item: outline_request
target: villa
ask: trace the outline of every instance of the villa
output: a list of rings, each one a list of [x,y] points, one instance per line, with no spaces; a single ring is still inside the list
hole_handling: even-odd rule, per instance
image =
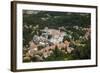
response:
[[[63,41],[64,36],[66,35],[65,32],[55,29],[48,29],[48,27],[45,27],[42,31],[41,29],[42,33],[42,37],[43,35],[46,39],[48,41],[54,44],[57,44]],[[50,36],[52,37],[49,37]]]

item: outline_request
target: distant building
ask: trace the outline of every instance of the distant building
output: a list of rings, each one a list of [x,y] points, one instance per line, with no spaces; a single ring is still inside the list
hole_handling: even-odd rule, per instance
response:
[[[79,26],[74,26],[72,27],[78,30],[79,28]]]
[[[52,44],[56,44],[62,42],[65,35],[66,35],[65,32],[61,32],[60,30],[54,29],[48,29],[47,27],[41,31],[43,32],[42,35],[45,35],[46,39],[48,39],[48,41],[54,43]],[[48,38],[49,35],[53,36],[49,39]]]

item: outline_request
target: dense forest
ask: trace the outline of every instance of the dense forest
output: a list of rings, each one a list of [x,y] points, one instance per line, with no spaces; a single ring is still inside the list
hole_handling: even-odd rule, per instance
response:
[[[58,60],[56,61],[65,60],[73,60],[86,59],[90,59],[91,57],[91,31],[90,33],[91,25],[91,15],[88,13],[82,13],[66,12],[60,12],[48,11],[28,10],[23,10],[23,62],[40,61],[54,61]],[[70,44],[66,47],[64,48],[65,47],[60,48],[64,50],[60,50],[58,46],[56,45],[54,50],[50,49],[49,53],[50,52],[52,52],[49,56],[45,57],[44,57],[42,53],[39,52],[40,51],[42,50],[37,50],[39,51],[37,53],[36,49],[35,52],[32,52],[32,56],[29,55],[28,52],[30,49],[30,41],[34,41],[32,40],[35,34],[36,35],[41,36],[41,30],[42,30],[46,27],[48,27],[50,29],[55,29],[57,31],[60,27],[60,30],[64,32],[65,33],[67,34],[63,37],[63,42],[61,42],[65,44],[66,39]],[[70,49],[72,48],[74,49],[70,52],[68,52],[68,49]],[[40,48],[39,47],[43,47],[44,49],[44,47],[39,45],[38,47],[38,49]],[[50,43],[49,46],[51,45]],[[67,47],[67,51],[66,50]]]

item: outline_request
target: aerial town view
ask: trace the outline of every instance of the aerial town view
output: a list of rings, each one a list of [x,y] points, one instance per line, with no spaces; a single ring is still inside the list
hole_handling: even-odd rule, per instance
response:
[[[33,62],[37,62],[54,61],[59,61],[76,60],[80,60],[91,59],[91,15],[88,13],[83,13],[65,12],[48,11],[30,10],[23,10],[23,61],[24,63]]]

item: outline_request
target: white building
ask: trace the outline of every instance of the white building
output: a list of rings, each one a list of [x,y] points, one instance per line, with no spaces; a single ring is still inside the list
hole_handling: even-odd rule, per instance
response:
[[[48,39],[48,41],[54,44],[57,44],[63,41],[64,36],[66,35],[65,32],[60,32],[60,30],[54,29],[48,29],[47,27],[43,30],[41,31],[45,32],[41,34],[44,35],[45,35],[46,39]],[[49,39],[48,38],[49,35],[53,36]]]

